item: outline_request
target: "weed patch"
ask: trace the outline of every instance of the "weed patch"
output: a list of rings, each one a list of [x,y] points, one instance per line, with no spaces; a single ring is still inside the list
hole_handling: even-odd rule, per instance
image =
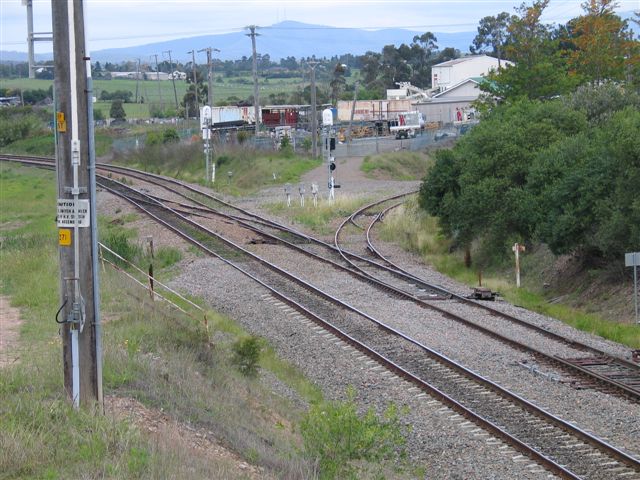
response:
[[[305,454],[318,463],[321,479],[346,478],[362,478],[363,473],[389,469],[397,472],[402,470],[406,458],[405,439],[398,409],[392,404],[387,408],[382,417],[378,416],[371,407],[362,415],[358,415],[354,389],[349,389],[346,402],[325,402],[312,406],[300,424]]]

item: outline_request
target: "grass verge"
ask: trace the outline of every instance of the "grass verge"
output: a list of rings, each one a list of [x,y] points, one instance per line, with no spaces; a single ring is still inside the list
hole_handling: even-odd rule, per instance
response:
[[[418,180],[423,178],[433,163],[432,159],[428,154],[421,152],[400,151],[398,152],[389,152],[365,157],[360,168],[368,177],[375,178],[387,178],[395,180]]]
[[[449,253],[451,242],[439,235],[437,221],[420,210],[414,199],[386,216],[380,234],[383,240],[397,242],[406,250],[419,254],[425,262],[435,267],[438,271],[467,285],[475,287],[478,283],[478,274],[476,270],[465,267],[462,253]],[[566,305],[550,303],[546,293],[537,291],[524,279],[522,289],[515,288],[511,267],[493,266],[482,271],[482,285],[499,292],[509,302],[551,317],[556,318],[576,328],[625,345],[631,348],[640,348],[640,326],[609,321],[598,316]]]
[[[321,161],[308,158],[295,156],[291,151],[263,152],[249,148],[238,147],[225,149],[213,157],[216,168],[216,179],[211,188],[232,195],[246,195],[268,186],[288,182],[298,182],[302,174],[320,165]],[[147,146],[138,151],[116,157],[116,162],[122,164],[196,183],[205,184],[205,160],[200,143],[187,144],[182,143]]]

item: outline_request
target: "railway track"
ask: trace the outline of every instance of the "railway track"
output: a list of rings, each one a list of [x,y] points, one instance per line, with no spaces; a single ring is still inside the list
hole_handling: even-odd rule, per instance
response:
[[[380,209],[383,204],[395,201],[397,197],[392,197],[362,207],[342,222],[335,233],[334,242],[346,261],[363,274],[377,276],[376,272],[371,269],[371,263],[347,253],[340,245],[340,238],[348,224],[356,225],[366,238],[366,249],[377,260],[373,264],[378,265],[380,261],[386,265],[386,271],[391,271],[400,283],[404,282],[406,287],[396,283],[397,287],[408,293],[411,299],[454,320],[522,351],[530,353],[539,361],[558,367],[572,374],[574,378],[570,383],[576,388],[594,388],[607,393],[616,393],[638,402],[640,398],[640,365],[626,359],[613,356],[593,347],[555,333],[544,328],[503,312],[484,303],[470,299],[432,284],[412,274],[383,256],[371,241],[371,231],[374,225],[380,221],[389,210],[396,207],[398,202]],[[435,305],[420,298],[416,300],[416,295],[411,293],[416,290],[421,291],[435,291],[449,296],[449,300]],[[506,320],[518,327],[515,338],[504,335],[499,332],[500,325],[496,318]],[[550,341],[568,350],[563,356],[549,354],[542,350],[550,348]],[[380,211],[366,215],[370,218],[368,226],[359,226],[354,219],[373,209]],[[519,340],[521,338],[534,339],[539,348]],[[459,314],[462,304],[464,313]]]
[[[279,242],[296,251],[342,270],[395,296],[408,299],[424,308],[436,311],[444,316],[514,348],[532,355],[539,363],[551,365],[564,371],[569,377],[563,381],[579,389],[590,388],[609,394],[620,395],[633,401],[640,401],[640,365],[560,335],[489,306],[485,303],[474,301],[426,281],[408,272],[381,255],[372,243],[370,233],[372,228],[397,201],[412,193],[396,195],[362,207],[342,222],[336,231],[332,245],[237,207],[221,199],[178,180],[125,167],[99,164],[99,170],[123,175],[156,185],[187,199],[191,205],[163,198],[151,198],[177,205],[183,213],[190,211],[197,216],[213,215],[227,221],[233,221],[272,242]],[[375,259],[341,248],[339,239],[348,225],[353,225],[366,234],[366,249]],[[51,165],[51,159],[40,157],[24,157],[2,156],[41,166]],[[501,334],[501,325],[495,319],[502,319],[518,326],[517,334],[511,337]],[[371,219],[367,227],[360,226],[354,219],[367,216]],[[550,342],[564,351],[562,356],[550,352]],[[214,205],[236,214],[224,213]],[[465,308],[464,314],[459,313],[461,303]],[[436,304],[433,300],[450,300]],[[391,206],[380,208],[390,202]]]
[[[553,416],[401,333],[294,276],[263,260],[242,247],[205,228],[181,213],[166,206],[162,202],[111,179],[99,178],[102,187],[125,198],[142,211],[198,247],[244,273],[271,291],[273,295],[363,352],[382,365],[409,380],[486,430],[499,437],[551,471],[564,478],[640,478],[640,462],[605,442]],[[242,262],[232,261],[238,255],[242,256]]]

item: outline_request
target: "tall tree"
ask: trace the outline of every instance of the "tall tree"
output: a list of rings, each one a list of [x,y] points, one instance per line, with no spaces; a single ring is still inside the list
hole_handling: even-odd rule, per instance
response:
[[[503,58],[504,46],[508,39],[508,28],[513,16],[506,12],[502,12],[495,16],[487,16],[481,19],[477,29],[478,33],[474,39],[473,44],[470,48],[471,53],[485,53],[484,47],[491,47],[490,52],[498,58],[498,68],[501,69],[501,61]]]
[[[344,91],[346,83],[345,76],[346,69],[346,65],[339,63],[335,67],[333,73],[333,77],[330,83],[331,97],[331,103],[335,106],[341,94]]]
[[[531,6],[523,4],[517,9],[518,15],[512,17],[507,30],[509,37],[505,47],[505,58],[514,61],[515,65],[504,68],[498,72],[493,72],[488,76],[491,82],[486,82],[481,88],[496,96],[509,100],[521,97],[527,97],[532,99],[549,97],[565,93],[575,86],[575,79],[568,76],[566,70],[566,63],[561,57],[558,47],[558,40],[553,38],[551,28],[541,22],[542,14],[550,0],[535,0]]]
[[[638,48],[638,41],[634,40],[626,22],[614,13],[614,9],[618,6],[617,2],[610,0],[590,0],[581,4],[585,14],[572,21],[572,42],[575,48],[567,52],[568,62],[570,71],[581,76],[591,82],[599,83],[605,79],[614,80],[624,80],[626,67],[632,68],[639,63]]]

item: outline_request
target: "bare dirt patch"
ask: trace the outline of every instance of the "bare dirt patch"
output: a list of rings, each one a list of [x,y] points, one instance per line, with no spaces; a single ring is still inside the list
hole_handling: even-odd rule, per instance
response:
[[[20,356],[18,347],[19,333],[19,329],[21,325],[20,313],[18,309],[11,307],[9,298],[5,296],[0,296],[0,369],[14,364],[19,360]]]
[[[141,431],[150,437],[160,445],[165,444],[167,439],[171,439],[171,443],[175,445],[177,443],[182,447],[206,459],[229,462],[235,465],[238,472],[250,479],[256,479],[265,478],[261,468],[248,464],[238,455],[218,443],[214,436],[214,432],[177,422],[164,412],[147,408],[135,399],[124,397],[106,396],[105,401],[105,413],[119,419],[128,419]]]

